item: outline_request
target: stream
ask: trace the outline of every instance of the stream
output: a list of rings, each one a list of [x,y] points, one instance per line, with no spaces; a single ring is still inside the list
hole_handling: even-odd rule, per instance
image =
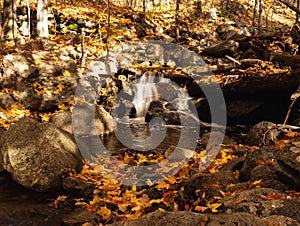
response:
[[[63,213],[48,205],[51,203],[61,194],[55,193],[39,193],[24,188],[13,181],[8,173],[2,172],[4,173],[0,173],[0,226],[31,225],[61,225],[62,214]],[[155,149],[147,151],[147,155],[151,155],[154,157],[158,155],[164,154],[165,150],[169,148],[172,145],[176,146],[180,137],[181,128],[174,126],[167,126],[167,131],[166,136],[163,141]],[[114,134],[107,136],[102,138],[102,142],[108,151],[113,155],[119,152],[123,152],[128,150],[125,145],[120,142],[116,136]],[[145,124],[140,124],[138,125],[131,126],[132,131],[139,136],[146,136],[148,126]],[[236,127],[236,131],[231,130],[230,133],[235,137],[241,136],[241,127]],[[196,149],[201,151],[201,143],[198,142]],[[207,128],[201,128],[201,134],[207,132]],[[66,212],[69,210],[62,210]]]

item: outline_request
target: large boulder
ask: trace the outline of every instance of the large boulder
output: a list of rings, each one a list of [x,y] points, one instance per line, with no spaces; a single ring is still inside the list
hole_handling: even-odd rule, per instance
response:
[[[149,226],[162,226],[160,225],[169,226],[173,226],[177,225],[184,226],[197,226],[201,225],[212,226],[221,225],[225,226],[238,225],[257,226],[268,225],[268,222],[253,215],[245,213],[220,214],[216,215],[207,215],[196,213],[184,211],[179,211],[175,212],[156,212],[145,215],[133,221],[117,222],[110,225],[113,226],[134,226],[138,225]]]
[[[63,168],[71,168],[79,171],[82,165],[82,157],[73,138],[67,133],[60,130],[50,123],[40,123],[28,117],[24,117],[14,125],[2,136],[0,146],[0,163],[2,162],[4,169],[11,173],[13,179],[17,182],[25,187],[38,191],[42,191],[57,190],[61,188],[62,182],[60,175]]]
[[[300,186],[300,181],[299,177],[300,171],[300,142],[295,140],[290,142],[284,149],[278,149],[271,147],[263,147],[258,150],[252,152],[248,154],[243,165],[241,169],[240,174],[239,181],[250,181],[262,180],[262,186],[275,188],[281,190],[286,190],[290,189],[295,190],[299,190]]]
[[[79,76],[78,69],[74,61],[70,57],[44,51],[37,53],[33,52],[27,53],[15,53],[9,54],[3,57],[3,73],[0,77],[0,84],[4,87],[8,87],[14,90],[14,98],[20,102],[26,107],[35,110],[45,110],[52,109],[57,105],[68,102],[73,99],[75,90],[77,87]]]

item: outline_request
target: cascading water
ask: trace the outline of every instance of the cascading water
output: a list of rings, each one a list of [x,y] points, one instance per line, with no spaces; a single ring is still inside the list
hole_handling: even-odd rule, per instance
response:
[[[134,86],[135,92],[134,97],[132,103],[134,104],[136,111],[136,117],[138,118],[145,119],[146,114],[149,108],[151,102],[158,99],[158,93],[156,85],[155,81],[154,83],[155,76],[147,75],[143,75],[139,80]]]

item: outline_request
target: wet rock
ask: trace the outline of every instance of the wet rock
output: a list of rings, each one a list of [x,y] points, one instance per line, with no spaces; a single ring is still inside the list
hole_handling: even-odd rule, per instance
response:
[[[231,55],[237,52],[239,45],[239,43],[235,41],[231,40],[228,40],[224,41],[218,42],[209,47],[205,48],[202,53],[204,55],[206,55],[219,58],[225,57],[225,55]]]
[[[253,145],[259,146],[268,145],[274,143],[274,141],[276,138],[280,133],[278,129],[276,128],[274,123],[266,121],[262,121],[251,128],[251,129],[247,135],[245,141],[246,144],[248,145],[255,146]]]
[[[250,214],[244,213],[221,214],[215,215],[206,215],[197,213],[189,212],[183,212],[179,211],[177,212],[156,212],[147,214],[133,221],[119,222],[114,223],[109,225],[114,226],[134,226],[139,225],[150,226],[162,226],[160,225],[169,226],[179,225],[182,226],[197,226],[201,225],[212,226],[221,225],[228,226],[237,225],[258,226],[267,225],[267,221],[266,221],[255,216]]]
[[[59,190],[62,185],[62,181],[60,177],[61,170],[65,168],[71,168],[76,170],[80,170],[82,163],[82,157],[73,138],[68,134],[58,129],[53,125],[49,123],[40,123],[30,118],[24,117],[9,129],[2,138],[2,143],[0,148],[0,152],[3,156],[3,167],[6,171],[10,172],[14,180],[23,186],[38,191]]]
[[[28,108],[35,110],[49,110],[56,106],[56,105],[69,102],[74,96],[75,89],[77,88],[78,72],[75,62],[66,56],[60,55],[45,51],[43,52],[39,51],[38,53],[33,52],[29,53],[15,53],[4,56],[3,61],[3,75],[0,79],[0,81],[4,87],[9,87],[15,90],[13,97]]]
[[[264,147],[258,150],[249,153],[240,172],[239,181],[246,181],[253,180],[251,181],[262,180],[263,183],[262,186],[267,187],[272,187],[281,190],[293,189],[295,190],[299,189],[300,185],[300,175],[299,177],[300,169],[300,160],[299,153],[300,155],[300,150],[298,142],[291,142],[291,144],[283,150],[270,147]]]

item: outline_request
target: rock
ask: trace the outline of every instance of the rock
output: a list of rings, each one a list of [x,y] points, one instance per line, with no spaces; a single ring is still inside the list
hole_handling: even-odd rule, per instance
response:
[[[3,152],[1,148],[1,144],[3,144],[3,137],[5,134],[5,130],[1,128],[0,129],[0,172],[3,172],[4,171],[3,164],[4,164],[3,161],[4,157]]]
[[[260,102],[256,100],[252,100],[248,98],[249,99],[231,99],[226,101],[226,108],[227,116],[234,121],[240,119],[245,118],[249,117],[247,118],[253,117],[253,112],[258,108],[262,105],[261,104]]]
[[[300,169],[300,151],[299,142],[295,141],[283,150],[270,147],[264,147],[258,150],[249,153],[245,160],[244,164],[241,169],[240,174],[239,181],[250,181],[262,180],[262,186],[267,187],[271,187],[280,190],[289,190],[287,189],[299,190],[300,186],[300,181],[299,177]]]
[[[50,120],[50,122],[58,128],[67,132],[71,134],[73,134],[72,121],[72,114],[71,112],[67,110],[68,111],[60,112],[57,114],[52,116]]]
[[[73,138],[68,134],[58,129],[50,123],[40,123],[30,118],[25,117],[13,125],[12,125],[2,138],[2,142],[0,148],[0,152],[3,156],[3,168],[7,171],[11,173],[13,179],[24,187],[32,189],[36,191],[42,191],[57,190],[61,188],[62,182],[60,175],[61,170],[65,168],[71,168],[76,170],[80,170],[82,163],[82,157]]]
[[[85,210],[81,209],[76,209],[71,213],[64,216],[62,220],[62,225],[70,225],[68,226],[75,225],[82,225],[87,222],[93,223],[91,224],[93,225],[99,225],[97,224],[101,221],[101,217],[95,212],[89,212]]]
[[[94,136],[98,135],[103,135],[111,133],[114,131],[115,125],[114,121],[112,117],[102,106],[90,104],[88,103],[83,103],[81,104],[76,104],[72,113],[73,127],[75,134],[86,134]],[[94,108],[95,110],[95,118],[93,118],[90,114],[90,113]]]
[[[235,41],[231,40],[227,40],[225,41],[221,41],[214,44],[208,47],[203,50],[202,55],[206,55],[220,58],[225,57],[225,55],[231,55],[237,52],[239,45],[239,43]]]
[[[247,135],[245,141],[246,144],[248,145],[255,146],[253,145],[259,146],[268,145],[273,143],[276,138],[280,133],[276,128],[274,123],[266,121],[262,121],[251,128],[251,129]]]
[[[268,196],[269,195],[273,197],[280,197],[285,195],[281,192],[275,189],[269,188],[259,188],[257,189],[253,188],[255,189],[245,190],[239,192],[228,197],[221,201],[224,207],[236,208],[236,212],[240,212],[242,208],[238,208],[240,203],[242,203],[241,199],[246,201],[244,202],[258,202],[258,200]],[[253,214],[257,214],[255,212],[251,211],[251,208],[249,208],[249,212]],[[246,211],[248,210],[243,210]]]
[[[14,103],[14,99],[8,94],[0,92],[0,107],[4,108],[8,108]]]
[[[75,90],[77,87],[79,77],[77,67],[74,61],[69,57],[45,51],[43,52],[39,51],[38,53],[33,52],[15,53],[4,56],[3,61],[3,75],[0,79],[3,87],[8,87],[15,90],[13,97],[24,105],[24,106],[33,110],[47,110],[52,109],[57,105],[67,103],[73,99]]]
[[[200,226],[198,225],[214,226],[221,225],[226,226],[239,225],[256,226],[260,226],[267,225],[267,221],[266,221],[255,216],[247,213],[217,214],[219,215],[205,215],[203,214],[184,211],[179,211],[175,212],[156,212],[147,214],[133,221],[117,222],[109,225],[112,226],[134,226],[139,225],[150,226],[162,226],[160,225],[169,226],[173,226],[177,225],[184,226]]]
[[[229,21],[231,22],[228,22],[218,25],[217,30],[216,28],[216,32],[219,34],[221,34],[234,30],[235,28],[235,23],[233,21]]]
[[[67,178],[63,178],[63,189],[73,195],[79,197],[83,197],[88,198],[86,197],[92,198],[94,194],[95,187],[96,186],[92,184],[87,182],[87,181],[74,177],[65,177]]]
[[[290,226],[299,225],[299,222],[296,221],[291,218],[279,215],[273,215],[271,216],[265,217],[264,219],[268,222],[272,223],[273,225],[286,226]]]
[[[90,20],[86,22],[85,25],[86,28],[93,29],[97,27],[97,23],[96,23],[93,21]]]
[[[227,136],[220,132],[216,131],[211,131],[213,132],[208,132],[203,134],[201,138],[201,143],[206,146],[208,144],[210,137],[224,137],[222,142],[220,143],[227,145],[235,145],[236,143],[233,139]]]
[[[245,212],[256,215],[256,216],[263,217],[269,222],[276,221],[272,223],[278,222],[277,224],[281,225],[285,225],[284,222],[289,223],[288,225],[298,225],[296,224],[290,224],[289,222],[299,222],[299,216],[296,211],[299,210],[300,201],[296,198],[290,199],[285,199],[286,195],[280,191],[270,188],[258,188],[256,189],[244,190],[223,199],[221,202],[223,206],[226,210],[226,212],[236,213]]]

